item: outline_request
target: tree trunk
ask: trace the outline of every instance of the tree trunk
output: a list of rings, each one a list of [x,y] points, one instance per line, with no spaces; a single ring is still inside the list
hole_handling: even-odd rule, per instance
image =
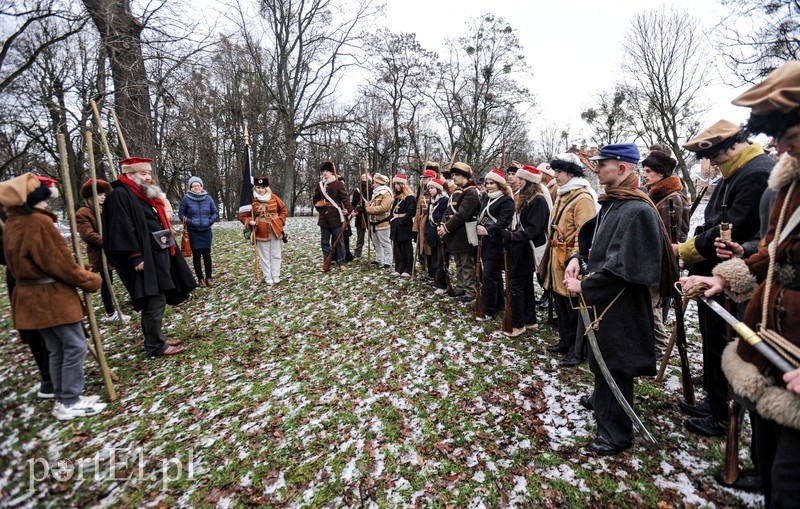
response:
[[[296,184],[294,164],[295,163],[297,146],[294,136],[291,133],[292,129],[288,126],[284,128],[287,129],[284,141],[283,180],[283,192],[281,197],[284,201],[290,216],[295,216],[295,190]]]
[[[143,60],[141,36],[143,26],[131,13],[129,0],[82,0],[98,31],[103,45],[106,49],[111,66],[112,78],[114,83],[115,107],[130,155],[134,156],[155,158],[157,153],[151,118],[151,109],[147,75]]]

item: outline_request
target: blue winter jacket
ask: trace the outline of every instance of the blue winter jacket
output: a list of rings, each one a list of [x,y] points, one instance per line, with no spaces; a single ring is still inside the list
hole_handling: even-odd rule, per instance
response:
[[[212,198],[207,194],[199,201],[194,197],[187,194],[182,199],[179,206],[179,218],[186,221],[187,229],[195,231],[202,231],[210,229],[213,224],[218,220],[218,210]]]

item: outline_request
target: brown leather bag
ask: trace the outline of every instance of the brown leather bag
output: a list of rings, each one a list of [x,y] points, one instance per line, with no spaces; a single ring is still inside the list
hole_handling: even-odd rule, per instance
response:
[[[188,231],[186,227],[186,221],[184,218],[183,223],[183,229],[181,241],[181,252],[184,257],[192,257],[192,250],[190,242],[190,239]]]

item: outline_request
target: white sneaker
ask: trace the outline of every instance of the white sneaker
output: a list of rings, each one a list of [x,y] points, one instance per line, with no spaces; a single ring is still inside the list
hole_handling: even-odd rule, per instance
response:
[[[434,293],[435,295],[440,296],[444,295],[446,293],[446,289],[444,289],[438,288],[440,289],[436,289]]]
[[[59,402],[55,404],[52,414],[59,420],[70,420],[76,417],[82,417],[94,415],[102,411],[107,406],[106,403],[99,403],[96,396],[92,397],[87,397],[81,396],[77,402],[70,406],[66,406]]]
[[[126,323],[130,321],[130,316],[123,313],[118,313],[120,312],[116,311],[110,315],[106,314],[101,320],[108,322],[113,321],[121,321],[122,323]]]
[[[52,399],[56,396],[54,392],[44,392],[38,389],[37,390],[37,397],[41,399]]]

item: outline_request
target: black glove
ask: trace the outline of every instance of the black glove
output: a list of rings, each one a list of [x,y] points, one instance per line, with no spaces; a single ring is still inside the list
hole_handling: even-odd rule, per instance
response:
[[[366,213],[366,209],[364,205],[358,207],[358,212],[362,213]]]
[[[511,241],[513,237],[512,232],[506,229],[504,229],[500,231],[500,233],[503,239],[503,241],[507,243]]]

